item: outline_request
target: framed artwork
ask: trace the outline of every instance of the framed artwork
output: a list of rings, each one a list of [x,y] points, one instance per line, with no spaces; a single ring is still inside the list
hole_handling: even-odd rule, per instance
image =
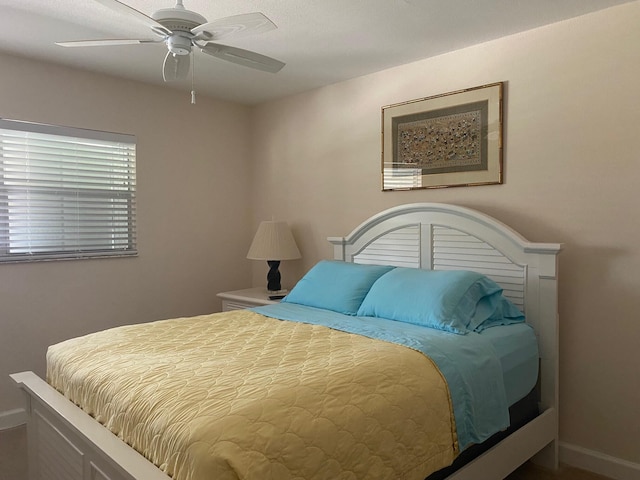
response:
[[[382,191],[496,184],[502,184],[502,100],[503,82],[482,86],[382,107]]]

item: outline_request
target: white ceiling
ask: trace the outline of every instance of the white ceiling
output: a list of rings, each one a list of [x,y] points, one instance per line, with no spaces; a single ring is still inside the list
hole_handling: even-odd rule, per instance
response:
[[[195,86],[198,93],[247,104],[253,104],[319,87],[469,46],[635,0],[184,0],[185,7],[204,16],[210,21],[226,16],[257,11],[264,13],[278,26],[277,30],[228,42],[232,45],[279,59],[287,64],[278,74],[271,74],[228,63],[198,52],[195,62]],[[154,38],[146,27],[133,18],[116,13],[93,0],[0,0],[0,51],[162,85],[161,67],[167,48],[160,44],[81,48],[65,48],[54,45],[56,41],[114,38]],[[158,9],[172,7],[175,0],[121,0],[126,4],[149,15]],[[191,79],[168,86],[189,92]]]

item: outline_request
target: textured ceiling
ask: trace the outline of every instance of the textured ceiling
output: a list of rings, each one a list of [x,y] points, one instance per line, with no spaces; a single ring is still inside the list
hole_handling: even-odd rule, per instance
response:
[[[287,65],[276,75],[228,63],[198,52],[195,59],[195,87],[199,93],[246,104],[254,104],[319,87],[461,48],[632,1],[628,0],[216,0],[184,0],[185,7],[204,16],[210,21],[227,16],[258,11],[268,16],[279,28],[270,32],[226,42],[230,45],[254,51],[284,61]],[[0,51],[156,84],[163,84],[161,69],[166,50],[163,44],[134,45],[86,48],[65,48],[54,45],[56,41],[116,38],[152,38],[147,27],[130,17],[113,11],[93,0],[0,0]],[[172,7],[175,0],[122,0],[128,5],[149,15],[158,9]],[[191,78],[168,87],[190,91]]]

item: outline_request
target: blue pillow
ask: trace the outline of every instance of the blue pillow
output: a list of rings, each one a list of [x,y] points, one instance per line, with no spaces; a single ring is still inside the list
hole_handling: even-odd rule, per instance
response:
[[[481,332],[486,329],[494,326],[507,325],[525,322],[525,316],[510,300],[503,296],[501,296],[491,315],[484,319],[479,317],[472,320],[469,326],[469,328],[477,332]]]
[[[281,302],[293,303],[330,310],[347,315],[355,315],[363,300],[376,280],[395,267],[390,266],[368,265],[324,260],[317,263],[295,286],[292,290]]]
[[[358,315],[379,317],[428,327],[464,335],[496,315],[496,310],[502,307],[502,288],[484,275],[469,271],[437,271],[398,267],[382,276],[371,288],[358,311]]]

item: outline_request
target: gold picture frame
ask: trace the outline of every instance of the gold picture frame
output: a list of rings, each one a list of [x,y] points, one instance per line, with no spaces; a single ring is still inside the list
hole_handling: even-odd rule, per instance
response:
[[[502,167],[503,161],[502,137],[503,133],[503,81],[481,86],[382,107],[382,191],[388,191],[498,184],[503,183]]]

